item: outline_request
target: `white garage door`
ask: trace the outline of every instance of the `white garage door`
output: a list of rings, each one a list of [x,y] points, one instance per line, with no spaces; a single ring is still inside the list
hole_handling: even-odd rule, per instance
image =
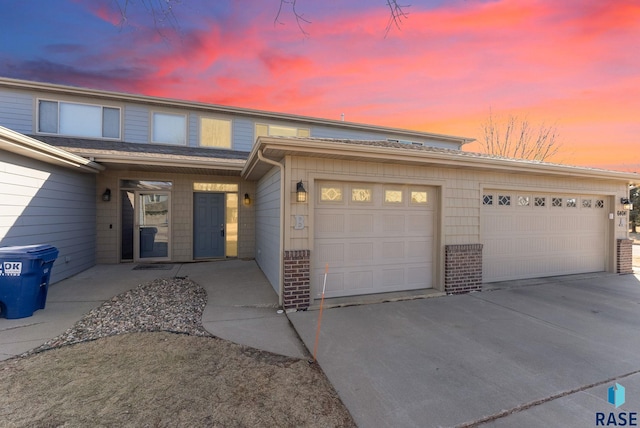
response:
[[[435,196],[433,188],[416,186],[385,184],[334,182],[318,182],[314,222],[314,245],[312,269],[312,289],[315,297],[321,297],[325,264],[329,266],[325,297],[334,297],[428,288],[432,287],[433,279],[434,212]]]
[[[570,194],[543,194],[524,192],[502,191],[485,191],[483,195],[481,219],[483,250],[483,281],[487,282],[601,271],[605,271],[607,224],[608,215],[607,200],[604,196],[590,196]]]

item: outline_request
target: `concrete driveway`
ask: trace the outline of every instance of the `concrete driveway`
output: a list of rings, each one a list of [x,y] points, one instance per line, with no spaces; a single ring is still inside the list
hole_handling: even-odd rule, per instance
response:
[[[560,426],[583,427],[596,426],[596,413],[640,412],[640,277],[634,275],[594,274],[498,284],[481,293],[324,310],[319,343],[318,361],[354,417],[359,427],[433,427],[446,426],[539,427]],[[313,351],[319,311],[291,313],[290,319],[309,349]],[[617,409],[607,402],[607,389],[616,382],[626,387],[626,403]]]

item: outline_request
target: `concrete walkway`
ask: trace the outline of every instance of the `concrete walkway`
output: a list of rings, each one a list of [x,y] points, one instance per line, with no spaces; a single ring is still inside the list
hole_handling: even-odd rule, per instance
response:
[[[508,427],[595,426],[596,412],[640,412],[640,277],[602,273],[494,284],[490,291],[454,296],[324,310],[317,360],[360,427],[415,427],[490,426]],[[318,311],[291,313],[290,318],[309,349],[313,349]],[[617,409],[607,402],[607,390],[616,381],[627,388],[626,404]]]
[[[241,344],[293,357],[308,358],[307,352],[285,315],[277,313],[278,297],[254,261],[230,260],[226,261],[180,264],[173,264],[169,270],[133,270],[138,264],[97,265],[77,275],[50,286],[45,309],[36,311],[32,317],[11,320],[0,318],[0,361],[30,350],[63,333],[92,309],[115,296],[148,281],[162,277],[187,276],[207,290],[208,302],[203,314],[203,326],[214,335]]]

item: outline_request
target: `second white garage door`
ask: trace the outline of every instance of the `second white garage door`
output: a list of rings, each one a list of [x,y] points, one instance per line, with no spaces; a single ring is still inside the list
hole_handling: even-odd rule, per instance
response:
[[[421,186],[340,182],[317,182],[314,223],[314,245],[311,281],[315,298],[321,295],[325,265],[329,266],[325,297],[335,297],[418,289],[432,287],[433,281],[434,211],[435,193],[433,188]]]
[[[483,195],[481,218],[483,249],[483,281],[487,282],[570,274],[605,271],[608,213],[606,197],[571,194],[553,194],[486,190]]]

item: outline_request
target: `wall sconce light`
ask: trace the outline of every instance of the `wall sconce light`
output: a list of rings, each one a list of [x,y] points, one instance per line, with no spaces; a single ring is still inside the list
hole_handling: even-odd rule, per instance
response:
[[[102,200],[106,202],[110,201],[111,199],[111,190],[108,188],[106,188],[106,189],[102,195]]]
[[[249,206],[251,204],[251,200],[249,195],[250,194],[246,193],[244,195],[243,203],[245,206]]]
[[[633,210],[633,205],[628,198],[621,198],[620,202],[623,206],[623,209],[628,210]]]
[[[303,185],[303,184],[302,180],[297,183],[296,190],[296,198],[297,202],[306,202],[307,200],[307,193]]]

